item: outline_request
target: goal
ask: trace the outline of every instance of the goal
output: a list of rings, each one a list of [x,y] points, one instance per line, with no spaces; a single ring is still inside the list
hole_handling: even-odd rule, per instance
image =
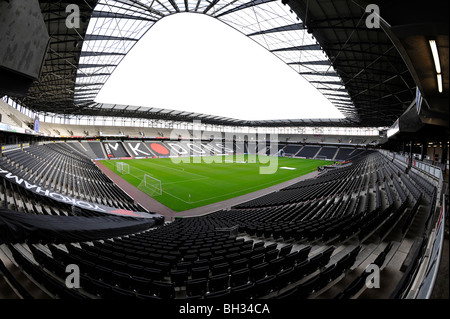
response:
[[[161,181],[149,175],[145,174],[141,182],[138,187],[140,189],[151,196],[153,196],[162,195],[162,192]]]
[[[128,174],[130,173],[129,164],[122,162],[118,162],[116,165],[117,172],[118,172],[122,174]]]

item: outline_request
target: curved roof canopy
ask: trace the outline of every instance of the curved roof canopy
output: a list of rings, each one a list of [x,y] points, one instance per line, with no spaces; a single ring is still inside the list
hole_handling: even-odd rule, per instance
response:
[[[31,88],[28,95],[19,102],[35,111],[76,115],[124,116],[174,120],[189,120],[198,119],[212,124],[278,126],[283,125],[360,126],[390,126],[403,112],[415,98],[415,85],[401,57],[383,30],[366,28],[365,23],[367,12],[357,1],[344,0],[336,1],[298,1],[308,6],[299,10],[286,0],[189,0],[102,0],[98,1],[73,1],[80,7],[81,19],[80,28],[68,29],[65,25],[67,15],[65,2],[40,1],[43,16],[52,39],[41,77]],[[208,115],[185,112],[175,112],[159,108],[147,108],[136,106],[97,103],[93,100],[124,57],[150,28],[162,18],[180,12],[192,12],[205,14],[218,19],[244,34],[271,52],[303,76],[333,103],[346,118],[334,120],[245,121]]]
[[[201,13],[216,18],[246,35],[289,65],[307,80],[334,101],[353,107],[348,96],[339,91],[342,84],[338,75],[331,66],[320,46],[297,19],[295,14],[291,13],[288,6],[283,5],[280,1],[271,0],[247,1],[207,1],[203,0],[187,1],[170,1],[137,2],[109,1],[101,0],[95,8],[84,40],[76,82],[79,89],[75,91],[74,102],[87,108],[117,110],[137,110],[135,106],[105,104],[92,102],[92,98],[95,97],[116,67],[135,44],[156,22],[165,17],[176,13],[187,12]],[[138,111],[153,113],[157,116],[182,115],[208,121],[214,120],[235,123],[247,122],[238,120],[203,114],[162,109],[156,104],[153,108],[140,107]],[[342,113],[350,117],[355,115],[339,103],[338,106]],[[331,79],[334,83],[322,80]],[[181,52],[180,59],[184,59]]]

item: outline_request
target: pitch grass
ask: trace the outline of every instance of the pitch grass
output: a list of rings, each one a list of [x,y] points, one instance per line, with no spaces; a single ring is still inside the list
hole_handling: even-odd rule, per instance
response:
[[[226,155],[215,159],[216,163],[210,163],[214,158],[202,158],[200,163],[193,163],[201,159],[185,158],[188,163],[177,163],[168,158],[135,159],[129,160],[106,160],[102,161],[108,168],[139,189],[145,192],[164,205],[178,212],[210,204],[243,195],[275,185],[312,172],[317,170],[318,166],[330,164],[330,161],[306,159],[271,157],[264,156],[264,159],[257,157],[248,158],[247,156]],[[143,180],[145,173],[161,181],[162,195],[157,195],[149,188],[144,186]],[[278,161],[278,166],[274,174],[260,174],[260,168],[269,166],[268,160]],[[124,162],[129,164],[129,174],[122,174],[117,171],[116,166],[117,162]],[[282,169],[282,167],[294,168],[296,169]]]

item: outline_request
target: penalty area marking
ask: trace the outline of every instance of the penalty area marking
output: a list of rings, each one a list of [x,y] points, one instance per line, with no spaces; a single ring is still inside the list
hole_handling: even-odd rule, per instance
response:
[[[206,176],[205,176],[195,173],[187,171],[182,167],[177,167],[179,168],[164,165],[156,163],[154,161],[150,162],[150,169],[151,165],[155,165],[161,167],[162,167],[165,169],[169,169],[184,173],[185,174],[189,174],[197,176],[203,178],[210,178]],[[134,167],[132,167],[144,172],[145,172],[144,170]]]

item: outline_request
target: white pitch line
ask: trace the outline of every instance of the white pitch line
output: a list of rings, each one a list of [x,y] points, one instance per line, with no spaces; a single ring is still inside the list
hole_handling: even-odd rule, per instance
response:
[[[161,182],[162,185],[166,185],[179,183],[198,180],[203,180],[210,179],[210,177],[204,176],[202,175],[189,172],[187,172],[183,170],[182,172],[187,173],[198,176],[200,177],[196,179],[189,179],[184,181],[170,182],[166,183],[162,181]],[[144,173],[145,174],[150,175],[156,178],[154,175],[149,172],[143,170],[135,167],[131,167]],[[142,177],[138,177],[134,175],[130,174],[131,175],[138,179],[143,179],[143,175]],[[161,164],[160,166],[162,166]]]
[[[262,185],[265,185],[273,183],[273,180],[270,181],[265,183],[259,184],[256,186],[250,187],[233,192],[228,193],[225,195],[221,195],[210,197],[195,201],[186,201],[170,193],[163,189],[162,188],[162,192],[187,204],[194,204],[206,201],[213,199],[218,198],[245,191],[254,189]],[[200,176],[200,178],[183,181],[174,182],[166,183],[160,183],[163,185],[175,184],[180,183],[187,182],[195,180],[201,180],[210,179],[210,177],[204,176],[199,174],[183,171],[176,168],[171,167],[167,167],[163,165],[152,163],[158,166],[161,166],[165,168],[171,168],[171,169],[190,174]],[[141,169],[134,167],[131,168],[136,169],[147,174],[154,176],[154,175]],[[278,181],[282,181],[284,179],[283,178],[275,180],[275,185],[276,185]],[[143,179],[132,174],[128,174],[138,179]]]
[[[177,181],[173,182],[161,183],[164,185],[169,185],[183,183],[194,181],[204,180],[211,179],[208,177],[204,177],[202,178],[192,179],[181,181]]]
[[[168,166],[165,166],[161,164],[159,164],[152,162],[152,165],[156,165],[164,168],[165,169],[169,168],[170,169],[180,172],[187,173],[193,175],[194,175],[205,178],[209,178],[209,177],[194,173],[187,171],[183,170],[185,169],[183,168],[180,169]],[[137,169],[143,171],[143,170],[136,168]],[[147,172],[144,171],[146,174]]]
[[[187,204],[196,203],[194,202],[188,201],[190,202],[188,202],[168,192],[164,190],[162,190],[162,192],[167,194],[168,195],[173,197]]]
[[[270,184],[274,181],[270,181],[268,182],[257,185],[259,186],[248,187],[250,188],[241,189],[237,191],[228,193],[227,194],[210,197],[200,200],[187,202],[183,201],[186,203],[194,204],[206,201],[213,199],[222,197],[248,190],[254,189],[260,186],[261,185],[265,185]],[[278,184],[277,182],[284,180],[284,178],[279,179],[275,180],[275,184],[269,186],[274,186]],[[176,198],[178,198],[176,196],[169,194],[170,195]],[[243,194],[241,195],[246,195],[247,193]],[[258,189],[256,190],[260,190],[262,189]]]

